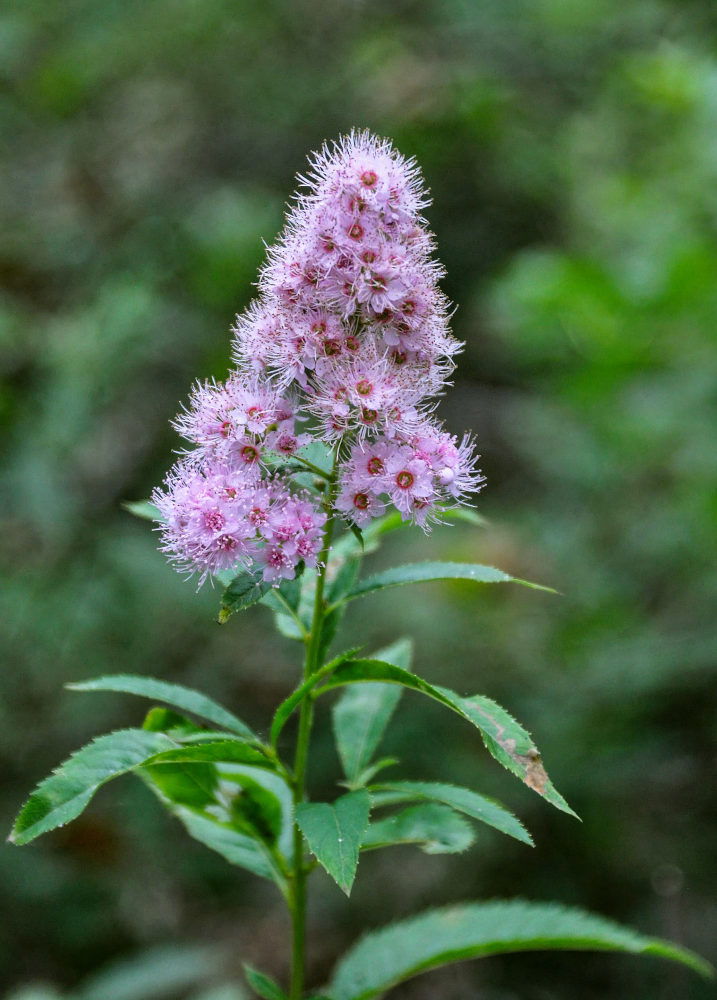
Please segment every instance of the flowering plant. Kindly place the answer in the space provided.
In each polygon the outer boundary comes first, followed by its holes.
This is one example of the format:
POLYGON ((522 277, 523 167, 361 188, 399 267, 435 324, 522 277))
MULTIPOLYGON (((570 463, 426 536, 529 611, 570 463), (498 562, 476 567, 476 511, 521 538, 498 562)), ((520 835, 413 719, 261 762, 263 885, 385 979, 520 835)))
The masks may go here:
MULTIPOLYGON (((447 517, 477 520, 462 504, 483 485, 470 436, 457 440, 432 415, 460 346, 448 330, 450 307, 440 289, 433 239, 420 213, 428 201, 416 165, 367 133, 354 133, 319 153, 259 280, 260 296, 235 323, 235 369, 223 383, 199 383, 174 426, 190 444, 149 502, 132 506, 135 513, 157 520, 162 548, 180 571, 223 584, 219 621, 259 601, 273 611, 279 631, 305 645, 303 674, 296 688, 276 709, 267 739, 256 734, 236 715, 195 690, 147 678, 121 674, 70 686, 78 690, 111 690, 144 696, 171 707, 151 709, 140 728, 109 733, 79 751, 36 789, 17 820, 10 839, 23 844, 79 815, 101 783, 130 770, 142 778, 191 835, 238 866, 274 882, 288 904, 293 926, 290 1000, 303 997, 307 876, 319 864, 348 896, 362 851, 415 842, 431 853, 463 851, 473 842, 472 819, 529 845, 533 842, 521 823, 502 805, 469 789, 437 781, 376 780, 395 760, 374 758, 404 688, 430 697, 477 728, 490 755, 551 804, 567 813, 573 812, 551 782, 530 736, 504 709, 482 694, 466 697, 423 680, 410 670, 410 644, 404 639, 375 654, 356 649, 328 656, 347 603, 388 587, 446 578, 493 584, 514 579, 491 566, 422 562, 360 578, 361 561, 392 530, 408 520, 427 530, 447 517), (337 690, 332 719, 346 789, 332 803, 308 800, 306 775, 315 703, 337 690), (292 760, 286 760, 284 729, 295 712, 299 719, 292 760)), ((584 913, 544 903, 467 903, 435 910, 368 935, 339 962, 325 993, 334 1000, 365 1000, 426 969, 469 957, 535 948, 609 949, 673 957, 705 973, 707 965, 692 953, 584 913)), ((287 995, 265 975, 247 967, 249 984, 266 1000, 279 1000, 287 995)))

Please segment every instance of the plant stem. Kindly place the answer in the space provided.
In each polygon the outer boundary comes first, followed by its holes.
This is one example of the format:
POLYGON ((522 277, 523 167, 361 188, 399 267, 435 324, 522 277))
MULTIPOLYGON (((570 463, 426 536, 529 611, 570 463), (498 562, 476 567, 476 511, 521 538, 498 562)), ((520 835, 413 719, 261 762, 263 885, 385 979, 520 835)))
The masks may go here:
MULTIPOLYGON (((301 1000, 304 982, 306 907, 306 889, 307 871, 304 860, 303 834, 295 822, 294 827, 294 865, 290 906, 292 921, 292 964, 289 1000, 301 1000)), ((324 531, 324 537, 317 570, 316 588, 311 629, 307 639, 307 648, 304 666, 304 680, 308 680, 320 667, 321 636, 325 617, 324 597, 325 575, 334 527, 332 511, 335 490, 334 473, 327 485, 326 503, 328 518, 324 531)), ((294 769, 293 797, 294 808, 305 799, 305 780, 313 712, 311 693, 307 691, 307 695, 301 703, 294 769)))

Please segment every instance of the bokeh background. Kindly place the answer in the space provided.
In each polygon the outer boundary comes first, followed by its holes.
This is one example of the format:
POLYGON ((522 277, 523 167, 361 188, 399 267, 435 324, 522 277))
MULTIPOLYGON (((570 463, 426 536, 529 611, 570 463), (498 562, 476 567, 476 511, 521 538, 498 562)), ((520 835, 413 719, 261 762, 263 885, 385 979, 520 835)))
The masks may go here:
MULTIPOLYGON (((489 525, 397 534, 377 559, 384 562, 419 556, 480 560, 560 588, 561 598, 508 587, 425 586, 352 605, 347 639, 390 640, 400 629, 416 639, 416 670, 439 683, 494 696, 533 731, 555 782, 584 819, 582 825, 548 807, 489 760, 471 729, 407 695, 385 749, 401 757, 408 775, 460 781, 496 795, 517 811, 537 838, 535 851, 485 830, 469 855, 441 858, 402 848, 365 857, 350 905, 327 879, 315 876, 310 977, 318 986, 343 947, 359 932, 433 903, 502 895, 577 903, 717 957, 716 659, 717 381, 717 10, 711 0, 284 0, 6 0, 0 12, 2 171, 0 220, 1 338, 3 671, 0 684, 1 820, 6 829, 30 786, 89 736, 139 721, 145 706, 131 698, 65 693, 63 682, 121 670, 150 674, 204 688, 261 729, 296 677, 297 649, 272 633, 269 612, 258 607, 220 628, 214 620, 219 595, 183 582, 158 555, 150 529, 122 511, 121 500, 141 498, 160 480, 178 443, 168 424, 195 377, 222 376, 229 361, 229 324, 250 299, 265 241, 272 242, 307 152, 354 126, 369 127, 419 159, 436 202, 428 213, 448 273, 444 289, 459 306, 453 329, 467 345, 442 413, 452 431, 476 430, 489 483, 478 504, 489 525)), ((287 924, 274 891, 187 839, 138 782, 123 778, 71 826, 28 848, 0 847, 0 995, 29 1000, 241 1000, 241 958, 284 976, 287 924)), ((656 961, 601 956, 535 955, 465 964, 415 980, 394 993, 405 1000, 567 1000, 571 998, 708 998, 715 987, 656 961)), ((311 767, 314 789, 328 794, 339 768, 324 714, 311 767)))

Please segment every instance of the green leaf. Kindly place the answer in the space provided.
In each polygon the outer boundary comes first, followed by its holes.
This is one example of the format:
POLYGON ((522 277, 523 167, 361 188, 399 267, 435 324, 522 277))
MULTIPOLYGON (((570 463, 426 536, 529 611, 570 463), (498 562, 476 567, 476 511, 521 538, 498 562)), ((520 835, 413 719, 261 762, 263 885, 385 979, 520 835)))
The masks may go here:
POLYGON ((160 766, 144 765, 140 776, 148 775, 168 800, 197 809, 202 809, 215 803, 218 784, 218 780, 215 768, 208 764, 200 765, 169 764, 160 766))
POLYGON ((213 765, 192 763, 182 765, 189 780, 195 768, 212 767, 215 777, 215 789, 210 801, 188 801, 184 786, 173 786, 164 780, 165 771, 181 765, 166 764, 142 768, 138 771, 168 811, 181 821, 191 836, 222 856, 229 862, 275 882, 284 895, 288 894, 285 857, 292 854, 292 835, 293 825, 291 792, 279 775, 265 769, 221 762, 213 765))
POLYGON ((369 934, 357 943, 339 963, 328 990, 336 1000, 366 1000, 421 972, 461 960, 509 952, 544 950, 604 950, 656 956, 680 961, 706 976, 711 975, 711 967, 697 955, 664 941, 648 937, 598 916, 552 904, 536 904, 519 901, 497 902, 464 904, 426 912, 369 934))
POLYGON ((295 689, 278 707, 273 718, 270 735, 271 745, 276 748, 279 736, 291 715, 311 690, 339 664, 355 655, 362 647, 354 647, 331 660, 295 689))
POLYGON ((457 812, 445 805, 434 803, 424 803, 404 810, 392 816, 372 821, 362 843, 362 849, 371 849, 403 844, 420 844, 425 852, 430 854, 462 852, 472 845, 475 839, 474 829, 457 812))
POLYGON ((356 525, 350 521, 349 525, 349 529, 357 541, 362 553, 365 551, 364 541, 363 534, 362 530, 356 525))
POLYGON ((155 679, 136 675, 118 674, 65 685, 69 689, 77 691, 110 691, 132 694, 164 702, 174 707, 194 714, 239 735, 249 741, 258 742, 258 737, 236 716, 208 697, 190 688, 155 679))
POLYGON ((192 739, 204 733, 216 740, 218 735, 216 731, 200 727, 189 719, 171 709, 159 706, 155 706, 148 711, 142 724, 144 730, 155 732, 164 732, 180 742, 187 738, 192 739))
POLYGON ((330 604, 337 603, 349 593, 355 585, 360 569, 362 552, 351 555, 341 562, 336 558, 330 564, 334 574, 328 583, 327 590, 327 599, 330 604))
MULTIPOLYGON (((366 683, 359 686, 347 688, 333 707, 332 716, 336 745, 348 783, 352 787, 359 787, 358 778, 370 763, 400 698, 402 688, 382 683, 366 683)), ((378 658, 405 669, 409 666, 411 654, 411 643, 403 639, 376 654, 378 658)))
POLYGON ((368 827, 371 802, 367 791, 359 790, 347 794, 335 800, 333 804, 323 803, 300 803, 296 809, 296 821, 318 861, 348 896, 355 877, 359 856, 359 851, 368 827))
POLYGON ((523 842, 532 846, 533 840, 517 818, 500 804, 466 788, 438 782, 423 782, 401 781, 372 786, 369 790, 371 794, 374 808, 412 801, 430 801, 442 803, 523 842))
POLYGON ((276 770, 276 765, 270 758, 250 744, 235 740, 218 740, 214 742, 196 743, 179 747, 175 746, 171 748, 155 754, 145 762, 149 765, 163 765, 197 763, 228 763, 248 765, 276 770))
POLYGON ((245 609, 258 602, 272 587, 272 583, 264 580, 261 573, 251 574, 244 572, 234 577, 226 588, 222 596, 220 611, 218 617, 219 624, 223 624, 235 613, 245 609))
POLYGON ((503 709, 490 699, 477 695, 470 698, 463 698, 448 689, 432 685, 406 670, 384 661, 372 659, 355 659, 341 663, 322 686, 314 691, 315 696, 346 684, 376 681, 398 684, 426 695, 456 712, 479 729, 486 747, 494 758, 554 806, 572 815, 576 815, 553 786, 544 768, 539 754, 529 734, 503 709))
POLYGON ((237 776, 236 783, 242 787, 242 793, 232 801, 230 809, 232 820, 241 828, 248 828, 264 842, 271 845, 277 844, 282 828, 282 809, 279 798, 257 781, 247 775, 237 776))
POLYGON ((243 966, 247 981, 256 994, 264 1000, 287 1000, 286 995, 274 980, 245 963, 243 966))
POLYGON ((346 690, 333 708, 332 717, 337 748, 348 783, 356 787, 358 777, 369 764, 400 698, 401 692, 400 687, 377 683, 366 683, 346 690))
POLYGON ((134 516, 141 519, 153 521, 165 521, 158 507, 146 499, 137 501, 124 501, 121 505, 124 509, 134 516))
POLYGON ((276 882, 285 895, 288 891, 286 881, 280 868, 272 856, 257 840, 226 823, 179 804, 167 800, 164 804, 173 815, 181 821, 190 836, 225 858, 229 863, 247 870, 256 875, 276 882))
POLYGON ((296 453, 297 457, 304 460, 317 467, 324 476, 330 476, 333 463, 333 453, 330 447, 323 442, 317 440, 313 440, 300 448, 296 453))
POLYGON ((451 509, 446 509, 440 513, 440 520, 450 526, 453 522, 460 521, 475 527, 484 527, 488 524, 487 519, 480 515, 473 509, 465 506, 461 506, 451 509))
POLYGON ((50 776, 39 784, 19 814, 9 838, 11 842, 21 845, 70 821, 80 815, 100 786, 115 777, 134 770, 158 752, 175 747, 174 741, 164 734, 135 729, 126 729, 103 735, 75 753, 50 776))
POLYGON ((81 985, 66 996, 66 1000, 148 1000, 181 996, 186 996, 189 989, 209 980, 214 976, 223 956, 220 947, 195 946, 185 942, 181 945, 155 946, 130 957, 113 960, 98 971, 82 981, 81 985))
POLYGON ((389 757, 385 757, 376 761, 363 770, 357 777, 352 787, 358 788, 366 786, 372 779, 376 775, 384 769, 398 765, 401 761, 397 758, 389 757))
POLYGON ((535 589, 556 593, 552 588, 513 577, 506 573, 493 567, 476 564, 467 564, 448 562, 423 562, 396 567, 374 575, 359 582, 345 597, 345 601, 353 600, 364 595, 395 586, 441 580, 463 580, 481 583, 515 582, 535 589))

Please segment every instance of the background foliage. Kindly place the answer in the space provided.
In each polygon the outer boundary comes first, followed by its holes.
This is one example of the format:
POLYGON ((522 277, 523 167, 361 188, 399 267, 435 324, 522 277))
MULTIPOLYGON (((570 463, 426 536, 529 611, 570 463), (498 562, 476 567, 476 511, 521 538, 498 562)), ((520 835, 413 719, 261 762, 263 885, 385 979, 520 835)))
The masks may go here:
MULTIPOLYGON (((296 649, 272 634, 270 614, 257 608, 221 629, 214 622, 218 597, 207 588, 199 596, 166 566, 147 527, 121 511, 121 500, 145 496, 162 475, 178 442, 167 424, 195 376, 223 375, 228 361, 228 324, 253 294, 251 282, 308 150, 356 124, 387 135, 420 161, 436 201, 429 214, 448 273, 444 289, 460 306, 453 329, 468 344, 443 412, 452 430, 476 429, 489 484, 478 505, 490 525, 399 534, 379 558, 470 558, 559 587, 565 596, 437 584, 376 596, 349 613, 350 636, 390 642, 397 622, 416 638, 418 672, 464 693, 480 689, 507 706, 533 729, 556 783, 583 818, 583 826, 550 809, 492 768, 474 735, 420 700, 403 699, 390 751, 416 770, 499 794, 535 834, 536 850, 485 831, 470 855, 438 858, 405 847, 363 859, 351 904, 317 875, 311 976, 320 983, 334 957, 357 932, 432 903, 508 894, 580 904, 715 955, 715 603, 717 223, 717 12, 709 0, 431 0, 423 2, 280 0, 25 0, 2 8, 0 125, 5 141, 0 217, 3 615, 5 663, 0 690, 3 777, 0 805, 6 828, 31 783, 96 731, 140 721, 136 704, 121 696, 60 692, 62 682, 120 671, 154 674, 202 688, 234 706, 259 730, 294 681, 296 649)), ((166 996, 236 1000, 240 956, 278 975, 284 974, 286 925, 271 888, 232 870, 168 822, 144 788, 128 783, 99 800, 79 822, 35 847, 0 849, 0 965, 4 989, 44 980, 46 997, 92 995, 93 977, 108 961, 127 960, 99 990, 105 1000, 166 996), (161 947, 182 943, 219 948, 197 954, 195 978, 161 947)), ((620 957, 501 957, 429 975, 397 990, 394 996, 540 1000, 581 996, 701 998, 712 989, 679 970, 620 957)), ((339 773, 326 717, 312 765, 314 788, 327 790, 339 773)))

